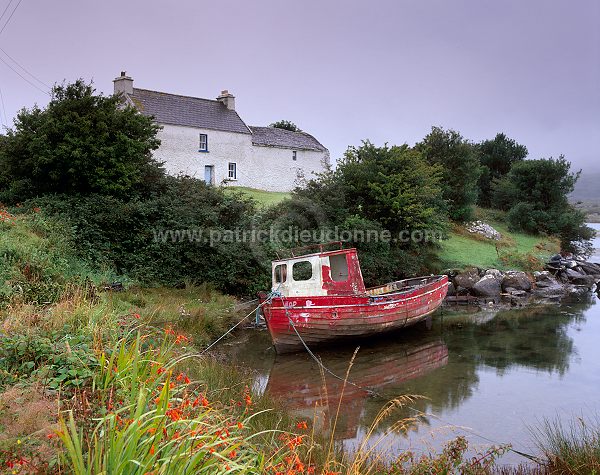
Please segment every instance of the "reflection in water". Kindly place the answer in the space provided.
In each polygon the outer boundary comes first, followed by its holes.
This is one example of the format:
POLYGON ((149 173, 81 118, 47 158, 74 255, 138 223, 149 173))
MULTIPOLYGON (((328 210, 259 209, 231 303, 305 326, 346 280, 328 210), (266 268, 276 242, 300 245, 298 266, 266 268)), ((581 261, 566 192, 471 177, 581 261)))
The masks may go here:
MULTIPOLYGON (((447 310, 434 316, 433 325, 422 324, 410 330, 386 338, 362 342, 348 379, 360 386, 372 389, 380 398, 351 385, 345 387, 335 438, 352 441, 361 436, 386 401, 403 394, 418 394, 428 398, 414 402, 413 407, 423 412, 436 414, 459 425, 467 425, 498 440, 526 443, 529 439, 526 425, 535 423, 538 417, 555 415, 560 410, 589 410, 581 401, 596 401, 591 388, 600 385, 600 350, 595 343, 600 337, 600 309, 592 296, 589 302, 475 314, 451 312, 447 310)), ((248 332, 224 349, 237 364, 244 364, 256 369, 262 386, 299 416, 311 420, 316 413, 320 429, 328 430, 336 413, 343 382, 327 374, 322 378, 318 364, 304 353, 274 357, 267 332, 248 332)), ((356 347, 351 346, 317 353, 327 368, 343 377, 356 347)), ((415 414, 407 411, 398 413, 395 419, 415 414)), ((428 432, 427 425, 421 425, 419 437, 428 432)), ((439 421, 431 419, 428 423, 440 427, 439 421)), ((398 444, 404 439, 398 435, 398 444)))
MULTIPOLYGON (((337 422, 336 436, 340 438, 351 438, 355 437, 369 392, 378 392, 389 386, 395 386, 409 380, 421 377, 435 369, 444 366, 448 360, 448 349, 441 340, 416 344, 398 345, 390 348, 388 352, 366 352, 357 357, 353 363, 349 379, 354 384, 348 384, 326 372, 321 375, 319 366, 314 360, 289 356, 278 357, 271 371, 267 388, 271 395, 285 400, 287 406, 295 413, 309 419, 313 419, 313 413, 317 414, 321 430, 328 431, 341 400, 342 410, 337 422)), ((322 358, 323 365, 336 375, 344 376, 350 361, 331 354, 324 354, 322 358)))

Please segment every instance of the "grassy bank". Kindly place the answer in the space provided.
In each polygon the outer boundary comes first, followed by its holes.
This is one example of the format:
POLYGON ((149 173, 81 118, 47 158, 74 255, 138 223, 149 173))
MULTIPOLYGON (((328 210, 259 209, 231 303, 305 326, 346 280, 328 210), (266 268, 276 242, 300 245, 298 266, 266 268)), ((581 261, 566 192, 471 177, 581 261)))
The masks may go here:
POLYGON ((255 200, 262 206, 271 206, 277 204, 292 195, 287 192, 279 192, 260 190, 247 187, 229 187, 224 189, 229 193, 234 193, 238 192, 255 200))
POLYGON ((546 236, 538 236, 510 231, 505 223, 501 212, 478 209, 476 218, 485 221, 501 233, 502 237, 499 241, 489 239, 477 234, 471 233, 462 225, 455 224, 452 229, 449 238, 441 243, 441 249, 438 256, 440 268, 463 268, 469 266, 474 266, 484 268, 496 268, 502 270, 514 269, 527 271, 541 269, 546 259, 560 250, 560 244, 557 238, 546 236))
MULTIPOLYGON (((397 419, 397 411, 417 396, 401 396, 384 406, 356 452, 344 453, 334 441, 335 425, 327 439, 316 432, 312 420, 295 420, 269 395, 252 393, 252 372, 200 354, 201 350, 252 309, 206 285, 178 289, 138 287, 129 282, 124 291, 108 291, 103 283, 116 277, 108 271, 93 270, 71 252, 68 232, 60 224, 45 220, 34 211, 16 217, 3 211, 0 223, 1 302, 0 312, 0 473, 41 474, 71 473, 80 474, 261 473, 295 475, 314 473, 324 475, 460 473, 473 474, 511 473, 498 465, 497 460, 507 447, 493 447, 473 458, 463 437, 450 441, 442 452, 422 455, 407 451, 392 459, 383 454, 390 439, 369 439, 383 421, 391 418, 390 433, 410 430, 419 418, 397 419)), ((561 445, 565 435, 546 432, 544 451, 551 463, 540 469, 523 468, 520 473, 550 473, 568 453, 572 461, 560 466, 563 474, 581 462, 563 447, 574 447, 576 439, 561 445)), ((596 463, 599 455, 589 449, 598 445, 597 432, 594 438, 584 444, 587 463, 596 463)))

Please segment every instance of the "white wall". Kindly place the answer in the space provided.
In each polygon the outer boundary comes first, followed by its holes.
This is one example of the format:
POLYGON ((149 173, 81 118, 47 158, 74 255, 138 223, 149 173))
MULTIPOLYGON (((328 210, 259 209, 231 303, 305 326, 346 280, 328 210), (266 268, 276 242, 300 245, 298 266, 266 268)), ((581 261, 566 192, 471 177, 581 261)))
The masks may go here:
POLYGON ((204 180, 205 165, 214 165, 214 183, 218 185, 228 178, 228 162, 237 163, 237 181, 227 181, 227 186, 243 186, 273 191, 289 191, 294 188, 299 173, 310 179, 313 172, 323 171, 322 159, 329 160, 328 153, 298 150, 296 162, 292 158, 292 149, 258 146, 252 145, 250 134, 242 134, 163 124, 163 128, 159 133, 161 147, 153 153, 156 159, 163 162, 167 173, 174 175, 183 174, 204 180), (201 133, 208 135, 208 152, 199 152, 199 137, 201 133))
POLYGON ((236 162, 238 167, 248 166, 251 144, 251 135, 218 131, 181 126, 168 125, 162 124, 163 128, 158 135, 161 142, 160 148, 154 152, 154 157, 158 160, 163 162, 167 173, 174 175, 183 174, 204 180, 204 170, 206 165, 214 165, 215 184, 219 185, 222 181, 228 177, 228 162, 236 162), (208 152, 199 152, 199 137, 200 133, 208 135, 208 152))
POLYGON ((294 162, 292 155, 293 149, 289 149, 254 145, 252 148, 252 162, 255 168, 254 173, 251 175, 254 181, 261 185, 253 187, 273 191, 290 191, 295 187, 299 174, 309 179, 314 177, 314 173, 323 171, 323 158, 329 159, 328 152, 323 152, 300 150, 296 151, 297 158, 294 162))

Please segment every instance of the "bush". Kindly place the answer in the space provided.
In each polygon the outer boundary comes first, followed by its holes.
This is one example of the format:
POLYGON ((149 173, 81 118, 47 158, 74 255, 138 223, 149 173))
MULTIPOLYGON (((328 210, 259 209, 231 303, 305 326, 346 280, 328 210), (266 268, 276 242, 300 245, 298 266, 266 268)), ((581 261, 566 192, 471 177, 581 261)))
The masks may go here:
POLYGON ((510 227, 515 230, 520 230, 530 233, 544 233, 560 236, 562 247, 571 250, 571 241, 590 239, 593 235, 593 231, 585 225, 585 215, 568 203, 568 194, 572 192, 580 173, 570 173, 570 163, 561 156, 557 159, 528 160, 515 163, 505 177, 493 183, 493 203, 497 208, 508 210, 507 219, 510 227))
POLYGON ((270 263, 263 259, 261 247, 235 239, 235 232, 251 229, 255 212, 254 202, 241 196, 228 194, 199 180, 183 177, 165 177, 159 193, 154 193, 145 199, 137 198, 126 201, 116 197, 101 195, 57 195, 35 200, 45 213, 58 216, 65 220, 74 231, 76 249, 79 256, 95 265, 114 268, 116 272, 145 284, 174 286, 189 283, 210 283, 220 290, 235 294, 247 294, 264 288, 268 281, 270 263))
POLYGON ((44 217, 37 207, 34 212, 26 212, 16 215, 1 210, 0 227, 0 307, 5 306, 14 301, 42 304, 56 302, 70 285, 80 285, 90 281, 99 282, 106 276, 92 270, 90 266, 77 257, 73 251, 74 235, 71 230, 56 219, 44 217))

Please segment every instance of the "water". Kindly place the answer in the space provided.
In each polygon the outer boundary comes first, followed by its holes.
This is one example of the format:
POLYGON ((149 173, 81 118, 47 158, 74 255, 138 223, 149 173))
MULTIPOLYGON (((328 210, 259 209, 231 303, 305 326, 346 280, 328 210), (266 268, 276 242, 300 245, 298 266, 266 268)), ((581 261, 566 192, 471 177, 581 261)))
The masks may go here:
MULTIPOLYGON (((348 378, 361 387, 370 388, 376 396, 349 384, 344 391, 335 436, 349 448, 356 447, 385 401, 403 394, 419 394, 429 399, 413 402, 412 407, 431 415, 413 427, 407 435, 392 435, 389 451, 396 453, 409 447, 416 450, 439 450, 444 442, 460 434, 466 435, 472 444, 488 446, 488 439, 498 442, 511 442, 516 449, 530 453, 536 452, 528 427, 545 418, 600 415, 600 344, 600 304, 596 295, 590 295, 581 302, 502 311, 475 313, 440 311, 429 321, 394 336, 362 342, 348 378)), ((318 365, 305 353, 275 356, 267 331, 249 331, 220 348, 237 363, 256 369, 255 390, 268 392, 281 400, 294 415, 311 421, 317 415, 316 426, 321 432, 330 433, 342 390, 342 382, 326 374, 325 380, 327 391, 325 396, 318 365)), ((355 348, 348 346, 318 353, 327 368, 340 376, 344 375, 355 348)), ((415 414, 408 409, 399 412, 379 426, 376 433, 381 434, 396 419, 415 414)), ((520 463, 526 460, 510 452, 501 459, 505 463, 520 463)))
POLYGON ((591 227, 597 231, 597 235, 595 239, 592 241, 595 249, 593 254, 590 259, 591 262, 600 262, 600 223, 587 223, 587 226, 591 227))

